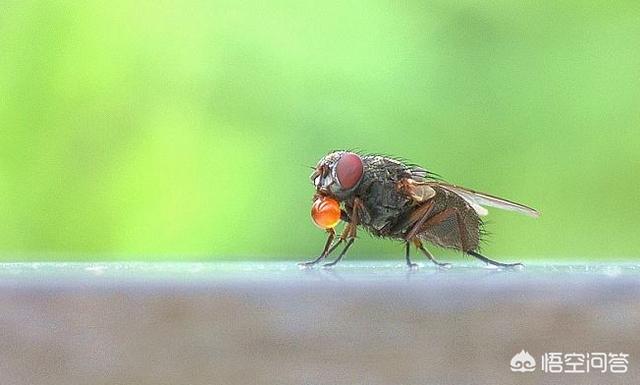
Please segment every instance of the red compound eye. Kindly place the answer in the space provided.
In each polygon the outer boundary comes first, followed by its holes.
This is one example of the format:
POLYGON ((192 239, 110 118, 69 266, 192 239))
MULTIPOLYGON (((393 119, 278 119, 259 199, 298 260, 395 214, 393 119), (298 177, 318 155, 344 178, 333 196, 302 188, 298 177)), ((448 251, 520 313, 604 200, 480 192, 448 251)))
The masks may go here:
POLYGON ((361 158, 356 154, 348 152, 342 155, 336 166, 336 173, 339 182, 343 190, 349 190, 356 186, 362 177, 363 173, 363 164, 361 158))

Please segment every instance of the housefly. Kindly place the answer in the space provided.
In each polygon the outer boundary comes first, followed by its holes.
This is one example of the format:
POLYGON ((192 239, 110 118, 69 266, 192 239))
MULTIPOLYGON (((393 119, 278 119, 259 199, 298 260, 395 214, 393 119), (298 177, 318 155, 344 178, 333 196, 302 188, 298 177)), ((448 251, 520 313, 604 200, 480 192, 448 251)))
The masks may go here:
POLYGON ((411 243, 432 262, 441 267, 450 267, 450 264, 438 262, 424 246, 425 241, 441 247, 460 251, 489 264, 502 267, 520 266, 520 263, 503 263, 492 260, 479 253, 479 246, 483 232, 482 217, 488 214, 486 207, 493 207, 516 212, 533 217, 539 217, 539 212, 527 206, 494 196, 445 182, 436 175, 419 166, 381 155, 363 155, 347 151, 334 151, 322 158, 317 164, 310 178, 316 190, 311 214, 314 222, 329 234, 321 255, 313 260, 301 263, 302 266, 312 266, 326 258, 340 245, 345 243, 339 257, 323 266, 333 266, 341 260, 355 241, 358 227, 362 227, 374 236, 399 240, 405 242, 405 256, 407 265, 411 268, 418 266, 410 260, 410 249, 411 243), (346 222, 342 233, 337 237, 334 227, 341 221, 346 222))

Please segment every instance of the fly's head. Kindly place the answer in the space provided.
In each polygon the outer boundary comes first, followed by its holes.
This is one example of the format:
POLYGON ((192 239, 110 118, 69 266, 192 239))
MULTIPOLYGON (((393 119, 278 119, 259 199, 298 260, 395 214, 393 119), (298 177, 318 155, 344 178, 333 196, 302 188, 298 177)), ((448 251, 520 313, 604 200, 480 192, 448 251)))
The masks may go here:
POLYGON ((362 179, 364 171, 364 166, 361 157, 353 152, 343 151, 335 151, 325 156, 319 161, 310 177, 311 181, 315 186, 317 193, 334 197, 341 201, 350 198, 362 179))

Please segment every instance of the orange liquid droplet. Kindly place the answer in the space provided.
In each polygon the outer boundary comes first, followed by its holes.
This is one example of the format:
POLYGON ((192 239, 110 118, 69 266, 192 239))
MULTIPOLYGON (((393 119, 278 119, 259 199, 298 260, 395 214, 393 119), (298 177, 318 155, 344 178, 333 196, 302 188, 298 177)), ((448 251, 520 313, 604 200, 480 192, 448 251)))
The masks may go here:
POLYGON ((339 223, 341 214, 339 203, 334 199, 327 197, 320 197, 315 200, 312 206, 311 215, 314 222, 317 226, 323 229, 327 229, 335 227, 339 223))

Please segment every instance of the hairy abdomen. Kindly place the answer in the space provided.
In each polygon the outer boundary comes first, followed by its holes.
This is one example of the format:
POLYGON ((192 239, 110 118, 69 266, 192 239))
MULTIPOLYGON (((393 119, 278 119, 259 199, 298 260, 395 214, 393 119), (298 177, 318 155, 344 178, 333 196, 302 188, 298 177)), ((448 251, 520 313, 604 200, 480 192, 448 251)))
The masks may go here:
POLYGON ((482 221, 473 208, 462 198, 456 194, 444 189, 435 187, 436 195, 433 199, 434 201, 434 207, 430 214, 430 218, 439 219, 436 223, 429 223, 429 218, 419 232, 418 237, 439 246, 464 251, 478 250, 479 245, 482 225, 482 221))

